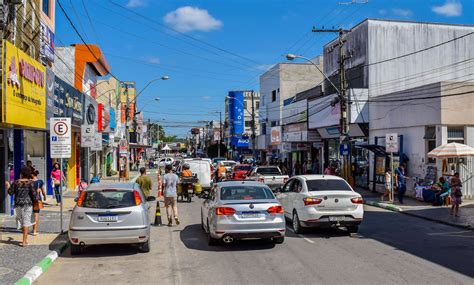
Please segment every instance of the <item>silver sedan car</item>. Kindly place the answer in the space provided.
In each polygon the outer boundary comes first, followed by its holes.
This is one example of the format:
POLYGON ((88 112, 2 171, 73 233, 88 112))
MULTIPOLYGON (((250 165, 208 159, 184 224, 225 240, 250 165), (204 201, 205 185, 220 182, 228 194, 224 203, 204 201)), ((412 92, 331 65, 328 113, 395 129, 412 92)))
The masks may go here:
POLYGON ((217 184, 205 198, 201 210, 201 217, 202 227, 208 236, 208 241, 209 245, 214 245, 221 241, 228 243, 232 243, 235 239, 258 238, 267 238, 272 239, 274 243, 283 243, 285 235, 285 221, 283 208, 268 186, 260 182, 252 181, 230 181, 217 184))
POLYGON ((72 212, 70 221, 68 234, 71 245, 71 253, 76 254, 80 253, 83 247, 89 245, 114 244, 137 244, 141 252, 148 252, 150 249, 150 231, 149 206, 148 202, 155 201, 154 197, 146 197, 140 189, 138 184, 132 183, 124 183, 120 184, 93 184, 83 191, 77 199, 77 203, 72 212))

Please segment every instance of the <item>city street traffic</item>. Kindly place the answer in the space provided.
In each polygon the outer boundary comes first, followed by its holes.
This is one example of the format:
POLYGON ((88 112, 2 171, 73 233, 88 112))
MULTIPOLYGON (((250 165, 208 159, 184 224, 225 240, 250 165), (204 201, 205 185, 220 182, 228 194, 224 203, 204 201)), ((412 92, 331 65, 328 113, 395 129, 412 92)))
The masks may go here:
MULTIPOLYGON (((37 284, 64 284, 65 280, 70 284, 99 284, 107 280, 107 284, 294 284, 343 284, 349 282, 355 284, 429 284, 471 284, 474 273, 471 256, 474 252, 474 232, 440 224, 365 205, 365 218, 357 234, 349 234, 343 230, 312 230, 301 235, 294 234, 288 223, 285 242, 277 245, 264 240, 251 240, 237 241, 228 245, 208 246, 206 236, 201 228, 199 212, 202 199, 197 199, 190 203, 178 203, 181 225, 171 227, 163 226, 151 228, 151 252, 140 254, 134 246, 122 245, 90 246, 80 255, 72 257, 68 248, 44 275, 39 278, 37 284)), ((162 208, 163 222, 166 216, 162 208)))

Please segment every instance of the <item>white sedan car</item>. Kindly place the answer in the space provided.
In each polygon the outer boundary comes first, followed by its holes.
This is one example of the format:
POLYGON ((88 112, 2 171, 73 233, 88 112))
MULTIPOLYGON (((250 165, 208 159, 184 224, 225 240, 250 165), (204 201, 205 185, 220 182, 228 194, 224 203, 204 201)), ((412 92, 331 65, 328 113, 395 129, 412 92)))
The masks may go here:
POLYGON ((346 227, 350 233, 356 233, 363 219, 363 200, 361 195, 353 190, 349 184, 343 179, 337 176, 325 175, 302 175, 293 177, 280 189, 277 198, 282 205, 285 211, 285 217, 292 221, 293 228, 296 233, 301 233, 304 228, 315 227, 346 227))

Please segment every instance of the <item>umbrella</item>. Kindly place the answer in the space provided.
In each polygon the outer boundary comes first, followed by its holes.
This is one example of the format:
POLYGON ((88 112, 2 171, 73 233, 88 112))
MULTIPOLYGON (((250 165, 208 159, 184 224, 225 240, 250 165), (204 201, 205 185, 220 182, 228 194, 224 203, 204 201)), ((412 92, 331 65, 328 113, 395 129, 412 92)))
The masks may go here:
POLYGON ((449 143, 440 146, 436 148, 428 153, 428 157, 437 158, 457 158, 461 157, 474 156, 474 148, 464 144, 454 143, 449 143))
POLYGON ((164 151, 168 151, 172 149, 167 145, 164 145, 166 146, 161 149, 164 151))

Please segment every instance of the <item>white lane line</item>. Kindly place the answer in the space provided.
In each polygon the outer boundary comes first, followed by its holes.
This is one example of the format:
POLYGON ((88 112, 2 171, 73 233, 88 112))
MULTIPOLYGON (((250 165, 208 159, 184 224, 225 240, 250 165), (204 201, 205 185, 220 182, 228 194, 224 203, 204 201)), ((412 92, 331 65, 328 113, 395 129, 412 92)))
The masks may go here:
MULTIPOLYGON (((305 237, 305 236, 301 234, 297 234, 299 237, 303 239, 309 243, 313 244, 315 243, 314 241, 310 239, 305 237)), ((295 233, 293 229, 288 227, 289 226, 285 227, 290 231, 294 233, 295 233)))

